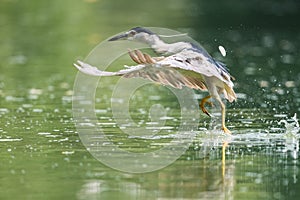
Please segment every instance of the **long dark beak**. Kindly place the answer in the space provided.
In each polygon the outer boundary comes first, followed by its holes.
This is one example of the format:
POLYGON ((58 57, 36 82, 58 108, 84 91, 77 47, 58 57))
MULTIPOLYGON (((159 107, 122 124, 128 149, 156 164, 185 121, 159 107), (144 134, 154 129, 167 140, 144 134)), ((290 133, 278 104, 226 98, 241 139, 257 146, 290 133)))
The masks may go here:
POLYGON ((123 34, 118 35, 109 39, 108 41, 112 41, 121 40, 127 39, 128 35, 127 33, 123 33, 123 34))

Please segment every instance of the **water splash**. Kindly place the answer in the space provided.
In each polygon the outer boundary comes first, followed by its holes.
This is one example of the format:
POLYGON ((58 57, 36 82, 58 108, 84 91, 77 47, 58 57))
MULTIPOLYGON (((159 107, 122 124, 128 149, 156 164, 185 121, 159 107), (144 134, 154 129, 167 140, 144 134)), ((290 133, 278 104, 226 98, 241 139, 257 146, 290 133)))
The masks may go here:
POLYGON ((218 45, 218 48, 223 57, 227 56, 226 55, 226 51, 224 47, 220 45, 219 47, 218 45))
POLYGON ((293 117, 291 119, 287 120, 282 120, 278 123, 280 124, 284 124, 286 129, 284 135, 286 145, 285 148, 286 152, 294 159, 296 159, 298 158, 299 150, 299 141, 300 135, 299 133, 300 129, 299 124, 296 113, 295 113, 293 117))
POLYGON ((299 138, 299 133, 300 129, 299 124, 297 117, 297 116, 296 112, 293 117, 290 119, 286 120, 282 120, 278 123, 280 124, 284 124, 285 126, 285 130, 286 128, 285 134, 288 135, 294 136, 299 138))

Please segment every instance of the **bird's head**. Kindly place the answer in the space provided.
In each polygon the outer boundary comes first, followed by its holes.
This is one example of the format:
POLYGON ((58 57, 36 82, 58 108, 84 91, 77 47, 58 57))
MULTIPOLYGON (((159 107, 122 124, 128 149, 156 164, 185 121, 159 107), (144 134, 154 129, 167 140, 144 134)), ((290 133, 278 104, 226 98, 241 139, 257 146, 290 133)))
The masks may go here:
POLYGON ((141 27, 135 27, 126 32, 113 37, 109 39, 109 41, 126 40, 135 41, 144 43, 149 44, 151 44, 153 40, 153 37, 157 37, 157 35, 151 31, 145 28, 141 27))

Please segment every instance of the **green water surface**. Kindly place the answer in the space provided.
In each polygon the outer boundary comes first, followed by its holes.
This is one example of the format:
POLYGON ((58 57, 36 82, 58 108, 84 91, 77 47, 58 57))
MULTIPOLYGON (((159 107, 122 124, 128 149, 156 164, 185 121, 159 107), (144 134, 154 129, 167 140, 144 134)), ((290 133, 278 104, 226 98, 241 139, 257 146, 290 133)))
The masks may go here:
MULTIPOLYGON (((287 130, 280 121, 290 119, 296 113, 300 114, 300 56, 299 1, 257 1, 244 2, 236 1, 214 1, 178 0, 153 1, 67 0, 63 1, 27 0, 0 0, 0 199, 258 199, 295 199, 300 196, 299 165, 299 131, 292 128, 287 130), (202 44, 211 55, 226 63, 235 79, 235 89, 238 95, 238 102, 228 104, 227 124, 233 134, 225 151, 226 160, 222 163, 222 134, 214 129, 216 122, 206 116, 201 114, 197 136, 184 154, 171 164, 160 170, 140 174, 121 172, 103 164, 93 157, 82 143, 75 126, 72 109, 73 86, 78 72, 71 64, 78 59, 84 59, 97 44, 111 36, 136 26, 163 27, 187 33, 202 44), (223 58, 217 49, 221 44, 227 51, 227 56, 223 58)), ((131 138, 122 133, 122 129, 115 122, 109 107, 111 102, 111 86, 117 79, 104 79, 96 90, 96 115, 101 127, 113 143, 124 149, 134 152, 141 152, 157 150, 172 141, 172 136, 180 120, 180 107, 173 94, 163 86, 151 85, 140 89, 131 99, 130 110, 133 120, 147 128, 149 110, 153 104, 159 104, 170 109, 165 131, 158 133, 156 138, 151 140, 131 138)), ((195 92, 199 99, 206 94, 195 92)))

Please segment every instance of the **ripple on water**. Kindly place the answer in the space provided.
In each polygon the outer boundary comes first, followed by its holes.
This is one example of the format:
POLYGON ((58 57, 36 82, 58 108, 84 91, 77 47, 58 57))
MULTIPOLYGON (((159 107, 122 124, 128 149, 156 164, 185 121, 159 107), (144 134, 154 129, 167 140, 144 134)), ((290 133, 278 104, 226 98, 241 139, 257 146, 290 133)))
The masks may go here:
POLYGON ((5 99, 7 102, 23 102, 24 100, 24 98, 22 97, 6 96, 5 99))
POLYGON ((36 134, 40 135, 51 135, 51 133, 49 132, 40 132, 36 134))
POLYGON ((175 128, 176 127, 168 126, 155 126, 151 127, 146 127, 146 129, 151 130, 171 130, 175 128))
POLYGON ((151 100, 161 100, 161 96, 155 95, 151 95, 153 96, 149 96, 148 99, 151 100))
POLYGON ((40 95, 44 92, 43 91, 42 89, 31 88, 30 90, 29 88, 29 94, 34 95, 40 95))
POLYGON ((75 153, 75 151, 63 151, 62 154, 67 155, 71 155, 75 153))
POLYGON ((38 108, 34 108, 32 111, 32 112, 37 113, 42 113, 43 111, 43 109, 38 108))
POLYGON ((109 111, 106 109, 95 109, 95 113, 100 114, 105 114, 109 111))
POLYGON ((0 142, 16 142, 21 141, 24 139, 18 138, 0 138, 0 142))
POLYGON ((5 108, 0 108, 0 114, 4 114, 9 112, 9 109, 5 108))

